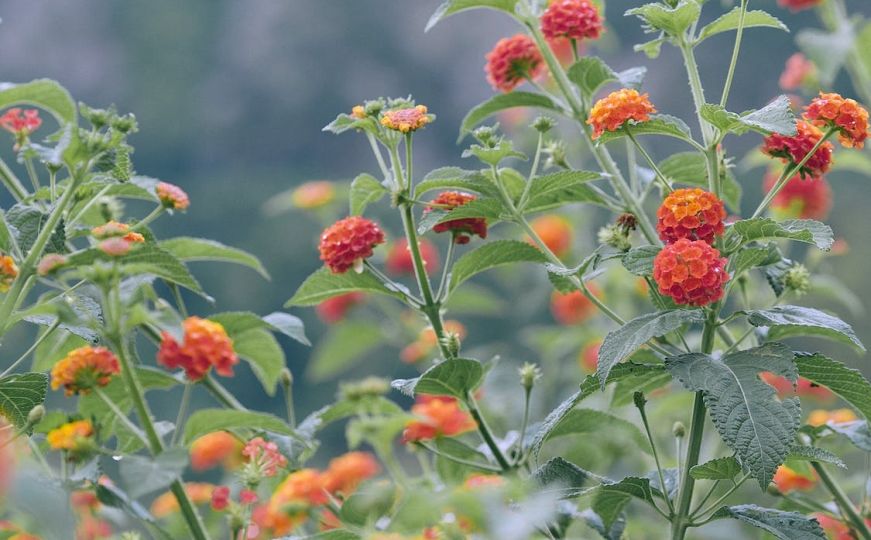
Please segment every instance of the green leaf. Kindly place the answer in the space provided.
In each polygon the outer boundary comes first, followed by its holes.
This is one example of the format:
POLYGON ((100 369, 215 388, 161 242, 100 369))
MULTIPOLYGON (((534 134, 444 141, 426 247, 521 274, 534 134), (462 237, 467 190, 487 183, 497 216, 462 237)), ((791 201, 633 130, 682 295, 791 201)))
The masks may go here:
POLYGON ((159 246, 178 259, 185 262, 204 261, 215 261, 239 264, 255 270, 265 278, 269 279, 269 274, 262 265, 258 258, 240 249, 227 246, 212 240, 189 237, 177 237, 159 242, 159 246))
MULTIPOLYGON (((638 122, 630 121, 628 127, 634 136, 649 135, 661 135, 676 138, 684 141, 688 141, 692 140, 690 128, 679 118, 664 114, 655 114, 650 116, 650 120, 643 122, 638 122)), ((627 126, 624 126, 614 131, 604 131, 596 140, 597 145, 605 144, 622 138, 627 136, 627 126)))
POLYGON ((200 409, 192 414, 186 422, 183 439, 184 444, 188 444, 200 436, 217 431, 235 429, 263 430, 281 434, 295 436, 295 432, 282 420, 270 414, 251 411, 245 411, 221 409, 200 409))
POLYGON ((710 480, 731 480, 742 471, 741 466, 735 458, 730 456, 716 459, 695 466, 690 469, 690 474, 694 479, 699 480, 703 479, 710 480))
POLYGON ((762 310, 752 310, 742 311, 747 315, 749 324, 758 327, 769 327, 768 339, 775 340, 791 337, 817 336, 854 346, 864 352, 865 348, 852 329, 848 324, 836 317, 827 314, 817 309, 799 306, 785 305, 762 310))
POLYGON ((425 30, 428 31, 446 17, 465 10, 480 8, 485 8, 502 11, 513 15, 517 0, 447 0, 439 6, 428 21, 425 30))
POLYGON ((774 132, 790 136, 796 135, 796 120, 787 96, 781 95, 761 109, 739 115, 739 114, 727 111, 721 105, 708 104, 702 105, 701 116, 707 121, 724 133, 731 132, 741 135, 751 129, 765 135, 774 132))
POLYGON ((24 373, 10 375, 0 378, 0 415, 7 419, 18 429, 23 429, 27 424, 27 417, 31 410, 45 401, 48 384, 48 376, 43 373, 24 373))
POLYGON ((414 389, 414 394, 448 395, 465 400, 470 392, 474 390, 482 381, 484 374, 483 365, 477 360, 462 358, 453 358, 437 364, 422 374, 417 380, 414 389))
MULTIPOLYGON (((740 24, 741 12, 741 8, 737 7, 718 18, 701 29, 696 44, 714 35, 728 31, 737 30, 740 24)), ((759 27, 765 27, 779 29, 788 32, 788 27, 776 17, 762 10, 750 10, 745 13, 744 24, 744 28, 759 27)))
POLYGON ((500 197, 499 191, 495 184, 479 171, 466 170, 456 167, 443 167, 434 170, 427 174, 415 187, 415 192, 418 196, 429 191, 450 189, 477 193, 492 198, 500 197))
POLYGON ((503 208, 501 202, 495 199, 487 198, 479 198, 447 211, 438 209, 424 213, 418 224, 418 234, 424 234, 433 228, 437 224, 458 219, 477 218, 484 218, 489 222, 498 221, 501 217, 503 208))
POLYGON ((0 208, 0 250, 7 253, 12 252, 15 238, 7 223, 4 212, 0 208))
POLYGON ((326 335, 322 337, 312 353, 312 358, 307 370, 307 377, 316 382, 323 381, 335 376, 352 366, 370 352, 383 343, 384 339, 381 327, 375 321, 363 320, 346 320, 340 324, 332 326, 326 335))
POLYGON ((799 32, 796 37, 796 42, 798 46, 817 67, 817 75, 819 79, 819 83, 823 88, 830 87, 846 62, 854 43, 854 35, 853 24, 845 23, 838 32, 832 33, 815 29, 806 29, 799 32))
POLYGON ((810 354, 806 353, 796 353, 795 361, 799 375, 816 384, 826 387, 846 401, 867 418, 871 418, 871 383, 857 370, 848 367, 819 353, 810 354))
POLYGON ((349 194, 350 212, 351 215, 362 215, 367 206, 379 200, 388 193, 388 189, 383 186, 375 177, 366 173, 359 175, 352 181, 349 194))
POLYGON ((711 417, 724 442, 737 453, 742 464, 748 468, 763 490, 769 484, 777 468, 788 454, 800 420, 800 406, 797 398, 777 399, 775 390, 760 379, 759 374, 767 370, 795 382, 798 376, 793 360, 795 354, 781 343, 769 343, 757 348, 735 352, 718 359, 699 353, 692 353, 666 359, 666 368, 690 390, 702 392, 711 417))
POLYGON ((159 490, 165 490, 176 480, 180 478, 188 463, 188 452, 182 448, 170 448, 154 458, 136 455, 125 456, 120 460, 119 471, 130 497, 137 498, 159 490))
POLYGON ((699 3, 694 0, 680 0, 673 9, 665 4, 651 3, 625 11, 626 16, 634 15, 640 18, 647 27, 647 31, 661 30, 672 36, 678 37, 693 24, 699 17, 701 9, 699 3))
POLYGON ((537 248, 525 242, 513 240, 500 240, 489 242, 478 248, 465 254, 457 260, 451 271, 451 290, 455 289, 462 283, 477 274, 496 267, 519 262, 543 263, 547 260, 544 254, 537 248))
POLYGON ((600 58, 593 56, 585 56, 571 66, 567 71, 568 78, 578 86, 584 96, 589 99, 604 85, 618 80, 618 75, 600 58))
POLYGON ((869 430, 867 421, 854 421, 845 423, 831 423, 827 424, 827 428, 848 438, 853 445, 865 452, 871 452, 871 430, 869 430))
POLYGON ((823 223, 813 220, 788 220, 777 222, 769 218, 756 218, 735 222, 731 228, 740 238, 743 244, 751 241, 770 240, 780 238, 793 240, 816 245, 820 249, 827 251, 832 247, 834 240, 832 229, 823 223))
POLYGON ((643 52, 649 59, 655 59, 659 57, 662 45, 665 41, 665 37, 659 37, 661 38, 654 39, 647 42, 634 45, 633 50, 636 52, 643 52))
POLYGON ((630 356, 637 349, 653 338, 662 336, 676 330, 685 324, 698 323, 704 321, 704 313, 700 310, 677 309, 656 312, 643 315, 629 321, 621 327, 609 333, 605 338, 599 350, 597 373, 603 390, 609 373, 614 366, 630 356))
POLYGON ((332 297, 356 291, 380 294, 402 299, 404 295, 399 291, 389 289, 369 272, 358 273, 351 271, 341 274, 332 273, 328 268, 322 267, 309 276, 300 286, 291 298, 285 303, 285 307, 298 306, 312 306, 320 303, 332 297))
POLYGON ((638 448, 647 453, 651 452, 649 443, 643 433, 632 423, 609 413, 593 409, 575 408, 568 412, 549 432, 544 442, 559 437, 578 434, 595 432, 605 430, 611 433, 615 431, 624 433, 630 437, 638 448))
POLYGON ((738 276, 753 268, 777 263, 781 260, 781 256, 775 244, 770 244, 765 247, 744 247, 730 258, 731 274, 734 276, 738 276))
MULTIPOLYGON (((858 62, 862 64, 866 73, 871 73, 871 58, 865 52, 871 50, 871 22, 866 22, 863 27, 859 30, 858 34, 855 38, 853 46, 858 62)), ((850 153, 851 155, 862 156, 867 159, 866 154, 858 153, 850 153)), ((839 158, 839 161, 847 154, 843 153, 839 158)))
MULTIPOLYGON (((706 189, 708 188, 706 162, 704 156, 697 152, 689 151, 673 154, 659 163, 658 167, 663 174, 675 183, 700 187, 706 189)), ((727 206, 734 211, 740 211, 740 203, 742 191, 741 185, 737 181, 729 169, 721 171, 721 195, 727 206)))
POLYGON ((68 91, 55 81, 47 79, 39 79, 26 83, 19 84, 5 83, 0 83, 0 109, 18 105, 30 105, 39 107, 46 110, 54 116, 60 124, 74 124, 76 120, 76 108, 75 103, 68 91))
POLYGON ((536 177, 532 181, 529 191, 527 202, 519 211, 530 211, 526 208, 542 207, 551 204, 551 198, 555 195, 562 195, 576 188, 581 187, 584 183, 601 178, 599 173, 577 170, 567 170, 536 177))
POLYGON ((640 276, 650 276, 653 272, 653 261, 656 255, 660 252, 661 247, 648 245, 633 248, 621 257, 621 261, 626 270, 635 275, 640 276))
POLYGON ((612 483, 603 483, 599 488, 591 507, 601 518, 606 528, 610 528, 633 497, 640 499, 653 505, 653 493, 650 486, 650 480, 646 478, 626 477, 618 482, 612 483))
POLYGON ((304 345, 311 346, 311 343, 306 336, 303 322, 300 318, 283 312, 273 312, 261 318, 270 326, 272 331, 276 331, 304 345))
MULTIPOLYGON (((49 218, 49 214, 36 205, 21 203, 17 203, 6 212, 6 223, 17 231, 16 235, 19 248, 24 253, 29 252, 39 233, 49 218)), ((66 240, 64 224, 62 219, 45 247, 45 253, 63 253, 67 252, 65 244, 66 240)))
POLYGON ((830 464, 843 469, 847 468, 846 464, 838 456, 827 450, 817 447, 796 445, 792 447, 787 458, 788 460, 817 462, 830 464))
POLYGON ((721 518, 732 518, 766 531, 781 540, 823 540, 827 538, 816 519, 810 518, 800 513, 764 508, 749 504, 721 508, 712 516, 716 519, 721 518))
POLYGON ((591 475, 589 472, 566 460, 560 457, 555 457, 541 466, 532 473, 532 479, 536 484, 542 488, 561 488, 561 498, 570 498, 580 495, 584 486, 591 475))
POLYGON ((273 396, 285 365, 285 356, 283 350, 275 338, 269 331, 261 329, 255 329, 236 335, 231 335, 234 349, 241 358, 249 362, 253 371, 269 396, 273 396))
POLYGON ((541 94, 515 91, 507 94, 499 94, 476 106, 469 111, 461 123, 460 134, 460 139, 475 126, 493 114, 506 109, 520 107, 536 107, 559 112, 558 106, 549 98, 541 94))

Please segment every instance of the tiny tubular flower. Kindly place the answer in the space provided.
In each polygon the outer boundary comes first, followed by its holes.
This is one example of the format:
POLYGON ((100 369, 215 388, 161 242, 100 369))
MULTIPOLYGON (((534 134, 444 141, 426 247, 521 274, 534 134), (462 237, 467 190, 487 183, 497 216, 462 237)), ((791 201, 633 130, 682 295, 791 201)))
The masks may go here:
MULTIPOLYGON (((412 254, 410 248, 406 239, 402 238, 393 243, 389 249, 385 261, 385 268, 388 273, 395 275, 413 275, 415 271, 412 254)), ((420 253, 426 269, 427 273, 433 273, 438 271, 440 264, 438 251, 434 244, 425 238, 421 238, 418 242, 420 253)))
POLYGON ((324 474, 324 488, 331 493, 338 493, 347 496, 354 492, 361 482, 378 474, 380 467, 374 456, 370 453, 357 451, 347 453, 330 461, 328 468, 324 474))
POLYGON ((45 276, 50 274, 66 264, 68 260, 65 256, 57 253, 49 253, 42 257, 42 258, 37 265, 37 274, 40 276, 45 276))
POLYGON ((176 185, 166 182, 159 182, 156 186, 155 190, 156 194, 162 205, 166 208, 174 210, 186 210, 190 205, 190 200, 188 195, 183 189, 176 185))
POLYGON ((406 134, 410 133, 422 128, 432 121, 432 117, 428 113, 427 107, 423 105, 416 105, 418 106, 390 110, 383 113, 381 120, 381 124, 386 128, 406 134))
POLYGON ((777 469, 773 478, 773 482, 781 493, 786 494, 795 491, 808 491, 813 489, 817 483, 817 479, 815 475, 807 476, 785 465, 781 465, 777 469))
MULTIPOLYGON (((487 222, 485 218, 461 218, 436 224, 432 230, 437 233, 452 232, 455 244, 465 244, 469 242, 472 235, 477 235, 484 240, 487 236, 487 222)), ((435 210, 450 210, 467 204, 477 199, 476 195, 453 191, 441 192, 424 210, 424 214, 435 210)))
POLYGON ((183 341, 180 345, 171 334, 167 332, 162 333, 162 341, 157 355, 157 359, 159 363, 170 369, 183 368, 188 379, 193 381, 202 379, 213 366, 219 375, 228 377, 233 375, 233 367, 239 360, 233 348, 233 343, 220 323, 197 317, 190 317, 183 322, 184 336, 183 341))
POLYGON ((723 203, 716 195, 698 188, 676 189, 664 199, 657 213, 657 230, 661 239, 667 243, 672 243, 679 239, 684 238, 692 240, 700 240, 712 244, 715 238, 723 234, 725 228, 724 224, 727 214, 723 203))
POLYGON ((816 76, 816 67, 814 63, 801 53, 795 53, 787 59, 784 70, 779 79, 779 84, 782 90, 787 91, 794 90, 806 84, 816 76))
POLYGON ((18 138, 27 137, 35 131, 41 126, 42 122, 37 109, 33 109, 9 108, 0 118, 0 128, 1 128, 13 134, 18 138))
MULTIPOLYGON (((770 207, 773 214, 779 219, 806 219, 825 220, 828 216, 833 204, 831 186, 823 176, 802 178, 797 174, 789 180, 771 201, 770 207)), ((774 175, 768 174, 764 180, 763 188, 764 192, 770 191, 778 181, 774 175)))
POLYGON ((3 254, 0 254, 0 292, 4 293, 8 291, 19 273, 19 269, 11 256, 3 254))
POLYGON ((110 383, 112 377, 120 372, 120 365, 116 356, 108 348, 87 346, 73 350, 53 366, 51 373, 51 387, 56 390, 63 387, 66 395, 86 394, 96 387, 104 387, 110 383))
POLYGON ((276 488, 271 497, 268 506, 266 521, 276 535, 285 535, 306 521, 309 508, 316 506, 323 505, 329 500, 327 492, 324 488, 324 481, 323 474, 316 470, 308 468, 293 472, 276 488))
POLYGON ((79 420, 66 423, 50 431, 47 435, 46 439, 50 447, 55 450, 64 450, 73 453, 78 453, 92 448, 93 444, 92 438, 94 434, 94 429, 92 423, 88 420, 79 420))
MULTIPOLYGON (((778 158, 784 163, 794 166, 803 160, 823 136, 822 131, 814 125, 801 119, 796 125, 797 133, 793 136, 787 136, 776 133, 771 134, 764 139, 761 150, 764 154, 778 158)), ((799 171, 801 176, 819 176, 826 173, 830 169, 833 162, 833 146, 831 142, 825 141, 804 164, 799 171)))
POLYGON ((316 314, 324 323, 333 324, 339 322, 344 319, 348 312, 356 306, 364 302, 366 294, 357 291, 342 294, 326 299, 315 307, 316 314))
MULTIPOLYGON (((556 214, 551 214, 538 217, 531 221, 530 224, 533 230, 543 242, 557 257, 561 258, 568 254, 571 249, 574 236, 572 226, 570 221, 564 217, 556 214)), ((532 243, 532 239, 528 239, 528 242, 532 243)))
POLYGON ((302 184, 295 188, 291 194, 291 201, 295 207, 306 210, 310 210, 324 207, 335 200, 335 188, 333 182, 326 180, 314 180, 302 184))
POLYGON ((852 409, 844 408, 840 409, 832 410, 817 409, 810 412, 806 421, 808 425, 816 427, 822 426, 830 423, 839 424, 852 422, 859 419, 852 409))
POLYGON ((373 255, 373 248, 385 242, 385 237, 383 232, 377 224, 360 216, 351 216, 335 223, 326 229, 322 234, 319 246, 320 257, 333 273, 339 274, 347 272, 351 268, 362 271, 362 262, 373 255))
POLYGON ((255 437, 246 443, 242 453, 252 468, 256 468, 259 478, 266 478, 276 476, 279 470, 287 466, 288 460, 280 451, 276 443, 270 441, 268 442, 261 437, 255 437))
POLYGON ((525 34, 517 34, 517 35, 499 40, 494 47, 486 56, 485 72, 488 81, 495 90, 507 93, 526 80, 536 79, 542 72, 544 68, 544 61, 539 50, 532 38, 525 34))
POLYGON ((225 431, 217 431, 200 436, 192 442, 189 451, 191 468, 195 471, 201 472, 220 465, 227 469, 232 469, 240 463, 241 457, 242 443, 233 435, 225 431))
MULTIPOLYGON (((580 291, 574 291, 564 294, 558 291, 554 291, 551 297, 550 309, 554 318, 559 324, 567 326, 580 324, 590 319, 596 312, 596 306, 589 298, 580 291)), ((599 294, 598 288, 591 284, 586 286, 594 296, 599 294)))
POLYGON ((679 304, 701 307, 717 301, 723 296, 725 283, 730 279, 725 269, 727 259, 720 256, 720 251, 701 240, 692 241, 682 237, 674 243, 665 246, 654 258, 654 271, 653 276, 658 286, 660 293, 669 297, 679 304))
POLYGON ((418 418, 408 423, 400 439, 405 443, 428 440, 443 436, 451 437, 476 429, 476 424, 470 414, 461 408, 457 399, 449 396, 420 396, 410 412, 418 418))
POLYGON ((641 94, 635 89, 623 88, 610 94, 596 102, 590 112, 586 123, 593 127, 593 139, 597 138, 606 131, 616 131, 631 120, 637 123, 649 121, 651 114, 657 111, 649 100, 647 94, 641 94))
POLYGON ((852 99, 846 99, 836 93, 826 93, 820 92, 819 96, 813 99, 805 109, 804 115, 806 119, 821 129, 835 128, 839 135, 839 141, 845 148, 863 148, 864 142, 868 135, 869 129, 869 114, 867 110, 852 99))
POLYGON ((603 31, 603 22, 598 10, 594 4, 587 0, 558 0, 552 1, 541 17, 541 30, 545 37, 549 39, 565 38, 578 40, 587 39, 598 39, 603 31))

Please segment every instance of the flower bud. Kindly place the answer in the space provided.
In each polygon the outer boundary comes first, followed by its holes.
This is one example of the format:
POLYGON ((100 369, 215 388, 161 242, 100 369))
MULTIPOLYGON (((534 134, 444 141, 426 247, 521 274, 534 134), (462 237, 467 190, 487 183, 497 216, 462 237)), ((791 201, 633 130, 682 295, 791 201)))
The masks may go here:
POLYGON ((551 130, 556 125, 556 121, 552 118, 547 116, 538 116, 532 124, 532 127, 539 132, 543 134, 551 130))
POLYGON ((473 137, 486 147, 494 147, 499 138, 496 129, 498 128, 498 124, 491 126, 482 126, 473 131, 473 137))
POLYGON ((27 423, 32 426, 38 424, 43 418, 45 414, 45 410, 44 406, 40 404, 32 408, 28 414, 27 419, 27 423))
POLYGON ((542 375, 540 368, 535 364, 527 362, 520 367, 518 371, 520 378, 521 384, 527 392, 531 390, 535 383, 542 375))
POLYGON ((567 157, 565 144, 561 141, 551 141, 544 146, 543 153, 548 156, 545 162, 545 168, 556 168, 554 167, 569 169, 570 167, 566 161, 567 157))
POLYGON ((783 278, 783 282, 786 289, 794 292, 798 295, 802 295, 808 292, 811 286, 810 279, 810 273, 804 265, 800 264, 796 264, 787 271, 783 278))
POLYGON ((443 345, 448 351, 452 357, 457 357, 459 353, 461 348, 461 337, 459 333, 452 331, 446 331, 443 340, 443 345))
POLYGON ((293 383, 293 377, 292 373, 288 367, 284 367, 281 372, 280 377, 282 385, 286 387, 290 387, 293 383))
POLYGON ((390 382, 386 379, 375 377, 367 377, 367 378, 357 381, 340 384, 339 393, 340 399, 353 401, 362 399, 368 397, 376 397, 386 394, 390 389, 390 382))
POLYGON ((617 225, 608 225, 600 229, 597 234, 597 238, 600 243, 622 251, 628 251, 632 246, 627 234, 621 226, 617 225))
POLYGON ((686 434, 686 427, 682 422, 678 421, 674 423, 672 430, 674 437, 679 438, 683 438, 686 434))

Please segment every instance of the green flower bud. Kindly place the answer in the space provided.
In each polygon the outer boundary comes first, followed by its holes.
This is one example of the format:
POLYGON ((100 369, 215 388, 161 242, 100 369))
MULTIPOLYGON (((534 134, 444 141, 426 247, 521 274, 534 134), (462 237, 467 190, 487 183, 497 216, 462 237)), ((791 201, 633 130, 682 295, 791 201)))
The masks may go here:
POLYGON ((632 247, 626 230, 619 225, 608 225, 600 229, 597 234, 598 241, 602 244, 612 247, 621 251, 627 251, 632 247))
POLYGON ((675 422, 672 429, 674 437, 679 438, 683 438, 686 434, 686 427, 682 422, 678 421, 679 422, 675 422))
POLYGON ((796 264, 786 272, 783 278, 783 283, 786 289, 794 292, 798 295, 806 294, 810 289, 811 285, 810 278, 810 273, 804 265, 800 264, 796 264))
POLYGON ((531 390, 535 383, 542 375, 540 368, 535 364, 527 362, 520 367, 518 371, 520 378, 521 384, 527 391, 531 390))
POLYGON ((552 118, 547 116, 538 116, 531 125, 536 130, 543 134, 551 130, 556 125, 556 121, 552 118))
POLYGON ((45 414, 45 410, 44 406, 40 404, 32 408, 28 414, 27 419, 27 423, 32 426, 38 424, 43 418, 45 414))

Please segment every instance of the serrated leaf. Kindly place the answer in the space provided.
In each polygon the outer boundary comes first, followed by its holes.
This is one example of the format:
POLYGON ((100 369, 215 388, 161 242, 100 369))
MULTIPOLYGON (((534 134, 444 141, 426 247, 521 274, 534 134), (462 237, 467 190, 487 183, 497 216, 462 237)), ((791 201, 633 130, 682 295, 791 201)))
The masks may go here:
POLYGON ((690 469, 690 474, 694 479, 699 480, 703 479, 710 480, 731 480, 742 471, 741 466, 735 458, 730 456, 716 459, 695 466, 690 469))
POLYGON ((629 436, 637 447, 647 453, 651 452, 649 444, 646 437, 635 425, 628 421, 606 412, 593 409, 575 408, 567 413, 549 432, 544 442, 559 437, 584 433, 590 433, 605 429, 611 432, 621 432, 629 436))
POLYGON ((559 111, 557 105, 549 98, 541 94, 515 91, 507 94, 499 94, 476 106, 469 111, 462 121, 460 131, 460 139, 475 126, 493 114, 506 109, 520 107, 535 107, 548 110, 559 111))
POLYGON ((621 261, 625 269, 636 276, 648 276, 653 274, 653 258, 660 252, 661 248, 657 246, 642 246, 633 248, 621 257, 621 261))
POLYGON ((449 16, 462 11, 471 9, 482 8, 497 10, 513 14, 517 0, 447 0, 439 6, 428 21, 425 30, 428 31, 443 19, 449 16))
POLYGON ((781 257, 776 245, 772 244, 765 247, 745 247, 730 257, 731 275, 738 276, 751 269, 760 266, 767 266, 780 261, 781 257))
POLYGON ((798 445, 794 445, 787 457, 788 460, 807 461, 817 462, 830 464, 846 470, 847 467, 843 460, 831 452, 827 450, 817 447, 798 445))
POLYGON ((464 170, 458 167, 443 167, 434 170, 427 174, 415 187, 415 192, 418 196, 429 191, 449 189, 478 193, 487 197, 496 198, 500 196, 499 191, 495 184, 479 171, 464 170))
POLYGON ((33 105, 44 109, 52 114, 60 124, 74 124, 76 119, 76 106, 69 92, 55 81, 48 79, 39 79, 19 84, 7 83, 0 83, 0 110, 16 105, 33 105))
MULTIPOLYGON (((16 232, 17 242, 21 252, 26 253, 31 249, 38 235, 49 218, 49 213, 35 205, 23 203, 16 203, 6 213, 6 221, 16 232)), ((45 253, 66 253, 65 243, 66 239, 63 219, 61 220, 45 247, 45 253)))
POLYGON ((166 490, 175 480, 180 479, 182 474, 188 463, 188 452, 182 448, 170 448, 154 458, 136 455, 124 456, 119 462, 119 472, 129 495, 135 499, 159 490, 166 490))
POLYGON ((812 354, 796 352, 795 362, 800 376, 829 389, 847 402, 867 418, 871 418, 871 383, 857 370, 848 367, 819 353, 812 354))
POLYGON ((771 341, 791 337, 817 336, 853 346, 860 350, 865 352, 865 347, 858 338, 850 325, 838 318, 813 308, 790 305, 784 305, 761 310, 747 310, 741 312, 747 315, 749 324, 758 327, 769 327, 768 337, 771 341))
POLYGON ((212 240, 189 237, 177 237, 159 242, 159 246, 178 259, 185 262, 204 261, 213 261, 239 264, 253 269, 269 280, 269 274, 257 257, 240 249, 228 246, 212 240))
POLYGON ((871 453, 871 431, 866 420, 857 421, 842 423, 836 423, 832 422, 827 424, 827 428, 848 438, 852 444, 861 450, 871 453))
POLYGON ((737 453, 743 465, 748 468, 763 490, 770 483, 775 471, 788 454, 800 420, 800 406, 797 398, 777 399, 775 390, 760 379, 759 372, 768 371, 796 382, 798 375, 793 361, 794 353, 781 343, 769 343, 760 347, 732 353, 718 360, 698 352, 666 359, 666 368, 691 391, 702 391, 712 420, 725 443, 737 453))
POLYGON ((357 320, 348 320, 336 325, 332 326, 328 332, 317 344, 312 353, 312 357, 307 369, 307 377, 316 382, 323 381, 335 376, 352 366, 370 352, 383 343, 384 339, 382 329, 375 321, 357 320))
MULTIPOLYGON (((728 31, 737 30, 740 24, 741 12, 741 7, 736 7, 731 11, 721 16, 701 29, 696 44, 714 35, 728 31)), ((788 27, 776 17, 762 10, 750 10, 745 13, 743 28, 762 27, 774 28, 788 32, 788 27)))
POLYGON ((281 434, 295 436, 295 432, 281 419, 270 414, 251 411, 245 411, 221 409, 200 409, 192 414, 188 419, 185 425, 183 441, 186 445, 200 436, 216 431, 235 429, 263 430, 281 434))
POLYGON ((332 297, 356 291, 386 295, 401 299, 403 298, 402 292, 390 290, 369 272, 358 273, 351 271, 341 274, 332 273, 328 268, 322 267, 310 275, 300 286, 291 298, 285 303, 285 307, 298 306, 312 306, 320 303, 332 297))
POLYGON ((614 82, 618 80, 618 75, 600 58, 593 56, 585 56, 571 66, 567 71, 567 76, 572 82, 576 84, 586 98, 591 98, 597 91, 602 86, 610 82, 614 82))
POLYGON ((24 373, 10 375, 0 378, 0 414, 14 425, 18 429, 24 428, 27 424, 27 417, 31 410, 45 401, 48 384, 48 376, 43 373, 24 373))
MULTIPOLYGON (((663 114, 650 115, 650 120, 643 122, 639 122, 629 121, 628 128, 634 136, 651 135, 661 135, 676 138, 684 141, 688 141, 692 139, 690 128, 679 118, 663 114)), ((596 144, 605 144, 622 138, 627 136, 627 126, 624 126, 614 131, 604 131, 596 140, 596 144)))
POLYGON ((785 95, 781 95, 761 109, 745 114, 741 115, 739 121, 743 124, 764 132, 773 132, 788 136, 794 136, 796 133, 796 120, 791 105, 789 97, 785 95))
POLYGON ((541 466, 532 473, 532 480, 542 488, 557 487, 561 488, 561 498, 569 498, 574 497, 580 494, 587 481, 591 477, 590 473, 570 462, 560 457, 555 457, 541 466))
POLYGON ((606 528, 610 528, 628 503, 634 497, 653 505, 653 493, 650 486, 650 480, 646 478, 626 477, 618 482, 610 483, 604 483, 599 487, 591 507, 601 518, 606 528))
POLYGON ((714 519, 729 517, 764 530, 781 540, 826 540, 826 536, 816 519, 810 518, 800 513, 764 508, 749 504, 721 508, 713 515, 714 519))
POLYGON ((448 211, 437 209, 424 213, 418 224, 418 234, 424 234, 433 228, 437 224, 458 219, 479 218, 483 218, 490 222, 499 220, 502 214, 502 206, 501 202, 495 199, 487 198, 478 198, 448 211))
MULTIPOLYGON (((690 151, 676 153, 663 160, 658 166, 663 175, 671 179, 673 183, 682 184, 700 187, 704 189, 708 189, 706 160, 704 156, 697 152, 690 151)), ((736 212, 740 211, 742 188, 729 169, 721 171, 721 196, 729 208, 736 212)))
POLYGON ((547 260, 544 254, 537 248, 527 243, 514 240, 500 240, 489 242, 478 248, 465 254, 457 260, 452 269, 451 276, 451 289, 453 290, 465 281, 477 274, 493 268, 509 264, 522 262, 543 263, 547 260))
POLYGON ((656 312, 643 315, 629 321, 621 327, 609 333, 605 338, 599 350, 597 372, 603 390, 609 373, 614 366, 630 356, 637 349, 653 338, 662 336, 671 332, 686 324, 703 322, 705 314, 700 310, 677 309, 656 312))
POLYGON ((420 376, 414 386, 414 394, 447 395, 464 400, 482 381, 484 374, 483 365, 477 360, 462 358, 453 358, 435 365, 420 376))
POLYGON ((350 215, 362 215, 368 205, 378 201, 389 192, 376 178, 369 174, 365 173, 359 175, 352 181, 349 195, 350 215))
POLYGON ((693 24, 699 17, 701 9, 699 3, 694 0, 680 0, 675 7, 670 7, 664 4, 650 3, 625 11, 626 16, 634 15, 640 18, 647 26, 646 30, 650 32, 657 30, 663 31, 672 36, 678 37, 693 24))
POLYGON ((777 222, 769 218, 753 218, 755 219, 742 220, 734 223, 731 228, 741 239, 743 243, 754 241, 769 240, 780 238, 794 240, 815 245, 826 252, 832 247, 834 240, 832 229, 823 223, 813 220, 788 220, 777 222))
POLYGON ((566 170, 533 178, 528 194, 527 203, 519 210, 523 212, 530 208, 540 208, 552 203, 550 200, 553 195, 562 194, 587 182, 601 178, 599 173, 577 170, 566 170))

